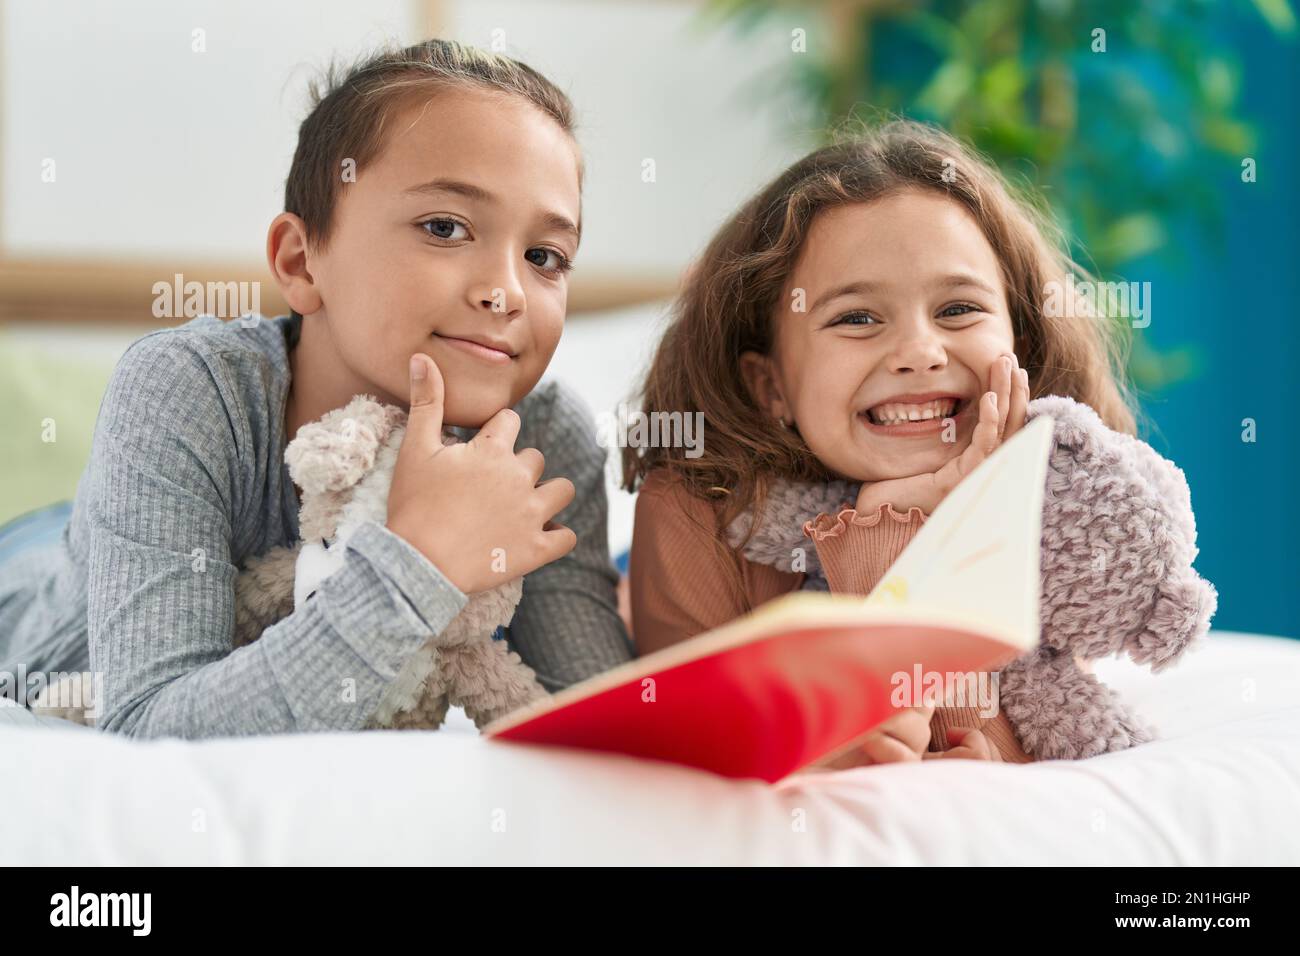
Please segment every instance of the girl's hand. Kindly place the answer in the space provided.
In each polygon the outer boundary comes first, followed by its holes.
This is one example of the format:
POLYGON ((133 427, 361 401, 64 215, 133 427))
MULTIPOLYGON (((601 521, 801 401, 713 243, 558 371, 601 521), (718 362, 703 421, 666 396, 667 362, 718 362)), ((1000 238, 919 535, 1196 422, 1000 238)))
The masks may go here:
POLYGON ((550 520, 575 498, 575 487, 567 478, 556 478, 537 484, 544 470, 544 456, 534 448, 512 451, 520 425, 518 413, 507 407, 488 420, 470 442, 443 446, 444 382, 432 358, 419 352, 412 357, 410 414, 398 455, 388 501, 386 526, 422 553, 460 590, 469 595, 528 573, 569 553, 578 543, 574 531, 550 520))
POLYGON ((948 733, 949 740, 957 745, 946 751, 923 753, 923 759, 966 759, 987 760, 993 762, 1003 762, 1003 758, 999 751, 980 730, 972 728, 949 728, 948 733))
POLYGON ((895 509, 902 512, 916 506, 929 515, 944 497, 1002 443, 1022 427, 1026 419, 1029 389, 1027 372, 1019 368, 1015 353, 1006 353, 994 361, 989 371, 989 389, 981 397, 978 408, 978 420, 968 447, 936 472, 863 484, 859 492, 856 507, 857 513, 873 513, 883 504, 888 503, 895 509))
POLYGON ((931 736, 930 724, 936 707, 932 703, 924 706, 910 708, 885 720, 866 736, 858 747, 832 760, 825 760, 808 766, 808 770, 838 770, 852 767, 886 763, 918 761, 925 755, 931 736))

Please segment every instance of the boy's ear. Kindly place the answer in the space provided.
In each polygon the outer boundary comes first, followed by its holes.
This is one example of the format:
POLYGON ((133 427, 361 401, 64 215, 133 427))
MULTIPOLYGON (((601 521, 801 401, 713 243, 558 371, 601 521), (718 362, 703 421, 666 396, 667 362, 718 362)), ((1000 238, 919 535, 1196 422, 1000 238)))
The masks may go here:
POLYGON ((759 408, 774 418, 783 418, 788 421, 790 417, 772 359, 753 350, 741 353, 740 364, 741 373, 752 400, 759 408))
POLYGON ((284 212, 275 218, 268 229, 267 246, 267 259, 274 279, 292 310, 304 316, 318 312, 323 303, 307 264, 307 233, 304 221, 295 214, 284 212))

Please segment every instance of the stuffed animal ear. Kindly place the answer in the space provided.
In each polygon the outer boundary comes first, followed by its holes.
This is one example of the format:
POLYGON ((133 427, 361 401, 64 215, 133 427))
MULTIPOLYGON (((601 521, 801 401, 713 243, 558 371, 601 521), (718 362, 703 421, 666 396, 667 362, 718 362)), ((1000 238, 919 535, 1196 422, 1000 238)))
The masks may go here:
POLYGON ((1180 469, 1141 440, 1109 429, 1090 407, 1063 396, 1049 396, 1030 403, 1030 414, 1046 412, 1055 420, 1054 445, 1048 468, 1041 554, 1043 587, 1040 617, 1044 644, 1087 660, 1123 653, 1157 671, 1174 661, 1206 631, 1217 602, 1215 591, 1191 566, 1196 555, 1195 526, 1187 483, 1180 469))
MULTIPOLYGON (((302 426, 284 453, 292 479, 307 494, 340 491, 353 486, 373 468, 377 451, 398 422, 391 406, 383 405, 369 395, 357 395, 347 406, 329 412, 318 421, 302 426)), ((406 414, 396 409, 403 418, 406 414)))
POLYGON ((1125 640, 1124 649, 1135 662, 1150 665, 1152 672, 1157 674, 1189 648, 1197 646, 1208 631, 1210 621, 1217 608, 1217 592, 1211 583, 1201 577, 1191 565, 1197 554, 1195 520, 1191 505, 1190 489, 1182 470, 1143 443, 1133 441, 1134 471, 1142 476, 1158 504, 1152 537, 1158 562, 1153 567, 1164 572, 1155 589, 1154 599, 1144 626, 1125 640))
POLYGON ((1179 572, 1168 576, 1159 584, 1156 600, 1143 628, 1126 639, 1124 649, 1135 662, 1149 665, 1153 673, 1158 673, 1178 658, 1185 651, 1203 644, 1210 620, 1217 608, 1217 592, 1212 584, 1199 576, 1192 568, 1186 567, 1179 572))

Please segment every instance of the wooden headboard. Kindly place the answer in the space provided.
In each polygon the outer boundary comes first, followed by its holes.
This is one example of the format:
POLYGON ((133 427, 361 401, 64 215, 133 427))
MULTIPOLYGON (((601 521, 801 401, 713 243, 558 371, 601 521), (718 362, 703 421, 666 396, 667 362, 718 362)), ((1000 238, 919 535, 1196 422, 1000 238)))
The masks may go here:
MULTIPOLYGON (((182 276, 182 285, 197 281, 201 286, 246 283, 246 299, 256 290, 259 312, 269 317, 290 311, 266 267, 234 263, 92 259, 35 258, 7 259, 0 251, 0 322, 59 322, 175 325, 191 317, 169 309, 168 316, 155 316, 156 284, 161 282, 176 288, 175 276, 182 276)), ((677 289, 677 275, 619 275, 591 270, 573 279, 569 292, 567 313, 571 316, 669 299, 677 289)), ((231 310, 220 318, 233 318, 241 313, 232 303, 231 310)))

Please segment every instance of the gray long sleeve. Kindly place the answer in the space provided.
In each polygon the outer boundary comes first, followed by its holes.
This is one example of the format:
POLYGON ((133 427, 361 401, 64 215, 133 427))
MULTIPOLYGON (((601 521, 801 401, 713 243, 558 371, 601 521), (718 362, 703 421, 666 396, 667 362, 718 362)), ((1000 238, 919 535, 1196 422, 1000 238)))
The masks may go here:
POLYGON ((249 645, 232 651, 236 566, 230 542, 248 533, 245 517, 257 518, 246 472, 262 457, 251 451, 258 438, 248 419, 228 414, 222 392, 240 380, 222 381, 231 367, 219 362, 216 378, 204 355, 172 337, 154 336, 132 347, 117 368, 104 395, 92 449, 88 555, 88 634, 91 671, 104 675, 99 728, 144 737, 171 735, 194 737, 360 728, 406 656, 447 625, 468 600, 432 564, 393 533, 377 525, 363 527, 350 545, 344 569, 324 581, 316 596, 249 645))
MULTIPOLYGON (((147 335, 132 345, 118 363, 101 404, 90 456, 59 553, 48 565, 61 581, 40 593, 85 601, 85 614, 71 614, 36 595, 13 626, 5 656, 20 659, 28 669, 73 667, 88 648, 89 669, 103 678, 97 728, 142 737, 177 736, 188 738, 361 728, 407 656, 449 623, 468 600, 431 562, 395 533, 369 522, 350 540, 343 568, 323 581, 314 596, 248 646, 233 649, 235 577, 245 560, 298 537, 296 501, 283 457, 285 404, 289 383, 288 349, 296 339, 296 319, 286 316, 244 328, 208 317, 147 335), (85 622, 79 649, 74 634, 60 634, 61 648, 53 650, 44 631, 63 618, 85 622)), ((580 537, 575 552, 525 577, 523 598, 507 637, 549 690, 556 690, 632 658, 632 648, 616 611, 614 574, 605 539, 603 457, 588 426, 589 415, 568 389, 546 382, 517 405, 522 423, 518 447, 535 446, 545 453, 547 475, 563 474, 575 481, 579 497, 558 517, 580 537)))
POLYGON ((633 659, 635 652, 617 608, 618 573, 611 562, 608 545, 604 450, 596 444, 592 412, 573 391, 558 383, 547 383, 538 389, 521 429, 515 448, 538 447, 547 457, 542 479, 565 476, 575 484, 575 499, 554 519, 575 531, 578 544, 570 554, 524 577, 523 598, 508 631, 509 644, 536 671, 540 683, 551 693, 633 659))

